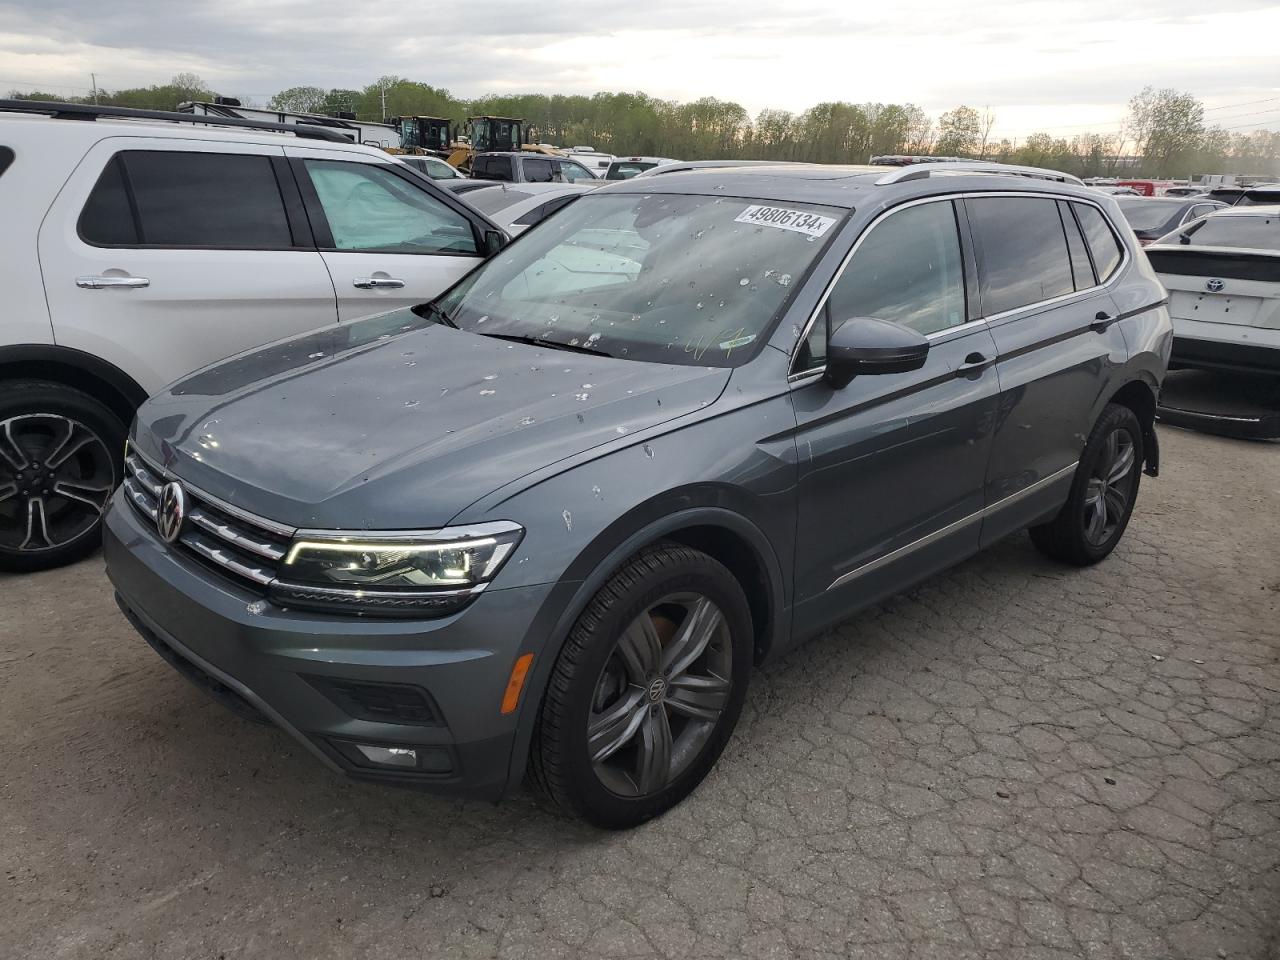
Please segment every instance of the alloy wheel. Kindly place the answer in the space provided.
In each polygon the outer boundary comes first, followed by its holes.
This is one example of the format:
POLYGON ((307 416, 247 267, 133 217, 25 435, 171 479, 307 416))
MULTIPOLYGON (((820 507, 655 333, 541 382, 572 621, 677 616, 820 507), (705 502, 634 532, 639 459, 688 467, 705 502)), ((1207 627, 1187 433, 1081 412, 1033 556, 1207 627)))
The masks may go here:
POLYGON ((0 422, 0 549, 32 554, 61 548, 91 533, 96 528, 116 483, 115 468, 106 445, 97 433, 78 421, 62 415, 38 413, 19 415, 0 422))
POLYGON ((1134 442, 1126 430, 1117 429, 1108 434, 1086 484, 1084 503, 1085 538, 1095 547, 1107 542, 1124 520, 1133 491, 1134 442))
POLYGON ((588 748, 593 768, 601 783, 616 795, 631 797, 652 795, 672 783, 695 759, 712 736, 731 698, 732 644, 727 620, 718 605, 697 592, 669 594, 643 611, 622 632, 595 686, 588 721, 588 748))

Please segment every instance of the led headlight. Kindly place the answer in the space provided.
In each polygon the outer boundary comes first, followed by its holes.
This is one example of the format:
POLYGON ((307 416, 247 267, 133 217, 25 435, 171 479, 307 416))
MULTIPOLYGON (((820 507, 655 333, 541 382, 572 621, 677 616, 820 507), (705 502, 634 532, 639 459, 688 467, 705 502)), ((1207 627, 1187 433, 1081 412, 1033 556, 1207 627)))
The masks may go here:
POLYGON ((524 529, 515 523, 499 522, 421 532, 392 533, 344 533, 329 531, 298 531, 283 560, 270 594, 276 602, 287 605, 396 616, 441 616, 463 608, 498 572, 520 541, 524 529))

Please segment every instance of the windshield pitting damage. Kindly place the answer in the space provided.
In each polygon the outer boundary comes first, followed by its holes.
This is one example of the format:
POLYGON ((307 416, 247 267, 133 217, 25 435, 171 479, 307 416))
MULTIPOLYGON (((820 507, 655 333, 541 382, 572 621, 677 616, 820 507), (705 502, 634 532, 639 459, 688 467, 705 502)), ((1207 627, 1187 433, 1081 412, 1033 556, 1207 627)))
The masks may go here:
POLYGON ((626 193, 582 198, 479 268, 437 303, 447 321, 471 333, 635 360, 731 367, 747 358, 785 304, 797 280, 818 255, 845 211, 807 204, 755 202, 726 197, 626 193))

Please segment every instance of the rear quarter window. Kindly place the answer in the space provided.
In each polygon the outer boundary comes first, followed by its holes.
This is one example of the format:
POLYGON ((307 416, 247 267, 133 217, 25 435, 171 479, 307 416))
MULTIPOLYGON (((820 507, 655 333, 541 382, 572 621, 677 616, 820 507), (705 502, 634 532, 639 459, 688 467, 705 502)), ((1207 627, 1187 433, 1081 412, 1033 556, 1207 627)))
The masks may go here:
POLYGON ((1123 247, 1099 209, 1090 204, 1075 202, 1072 206, 1076 214, 1090 251, 1099 281, 1104 283, 1113 276, 1123 257, 1123 247))
POLYGON ((0 146, 0 176, 4 173, 12 163, 15 157, 14 151, 8 147, 0 146))

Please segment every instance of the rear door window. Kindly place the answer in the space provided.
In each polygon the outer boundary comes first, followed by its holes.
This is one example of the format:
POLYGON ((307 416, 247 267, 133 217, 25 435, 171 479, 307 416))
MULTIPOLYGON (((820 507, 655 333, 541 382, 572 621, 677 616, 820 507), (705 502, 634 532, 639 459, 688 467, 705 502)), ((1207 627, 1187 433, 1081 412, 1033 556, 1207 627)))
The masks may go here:
POLYGON ((269 156, 173 151, 123 151, 107 165, 84 208, 80 221, 81 235, 87 242, 103 245, 140 245, 173 248, 263 249, 293 249, 293 243, 283 200, 269 156))
POLYGON ((1098 208, 1090 204, 1076 202, 1071 205, 1076 213, 1091 253, 1094 266, 1100 282, 1105 282, 1114 274, 1122 259, 1122 245, 1098 208))
POLYGON ((553 182, 555 171, 552 161, 548 159, 526 157, 522 159, 524 178, 525 182, 553 182))
POLYGON ((513 180, 512 167, 512 158, 505 156, 478 157, 475 164, 474 175, 480 178, 509 182, 513 180))
POLYGON ((980 287, 984 315, 991 316, 1075 292, 1075 287, 1066 237, 1056 203, 1052 198, 1010 196, 969 198, 965 201, 981 260, 980 287))

